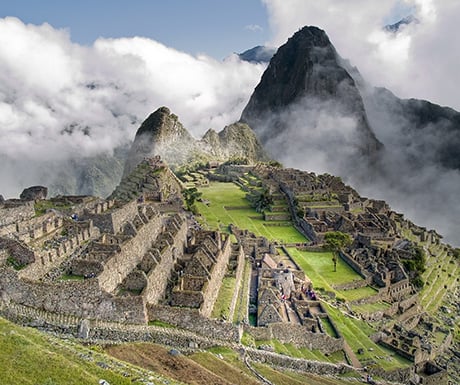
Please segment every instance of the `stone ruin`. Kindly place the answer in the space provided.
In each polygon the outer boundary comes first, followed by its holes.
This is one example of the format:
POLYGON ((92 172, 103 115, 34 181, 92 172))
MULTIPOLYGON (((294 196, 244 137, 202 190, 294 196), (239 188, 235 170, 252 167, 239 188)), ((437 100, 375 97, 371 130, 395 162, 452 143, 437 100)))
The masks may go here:
MULTIPOLYGON (((260 185, 266 187, 273 196, 282 193, 289 205, 297 228, 313 241, 309 247, 320 247, 325 233, 329 231, 342 231, 350 234, 354 240, 353 245, 340 253, 342 259, 364 278, 364 284, 374 286, 379 292, 368 300, 369 303, 383 301, 392 304, 388 310, 376 316, 378 320, 396 318, 404 327, 393 329, 379 341, 417 364, 434 358, 450 344, 449 333, 435 353, 425 344, 408 344, 409 336, 412 331, 421 326, 420 307, 417 290, 412 283, 413 274, 403 266, 403 262, 414 258, 414 242, 401 236, 401 230, 409 231, 417 242, 426 242, 425 251, 432 245, 439 245, 441 238, 435 231, 416 226, 399 214, 392 211, 385 202, 360 197, 354 190, 344 184, 339 178, 328 175, 319 175, 291 169, 282 169, 261 164, 254 167, 228 166, 223 172, 233 180, 240 181, 242 173, 250 173, 258 179, 260 185), (398 339, 407 342, 395 344, 398 339)), ((275 280, 273 275, 266 273, 267 285, 263 289, 257 314, 263 324, 286 321, 280 296, 281 290, 273 289, 275 280)), ((307 324, 309 317, 305 320, 299 314, 311 315, 311 311, 303 307, 301 296, 292 306, 296 310, 298 319, 307 324)), ((273 269, 276 263, 265 257, 261 259, 263 266, 273 269)), ((253 240, 252 245, 254 255, 257 248, 253 240)), ((351 286, 343 289, 351 289, 356 287, 351 286)), ((368 319, 375 319, 370 314, 368 319)))
MULTIPOLYGON (((260 339, 277 339, 284 343, 294 343, 301 347, 316 348, 329 353, 343 349, 343 340, 315 293, 311 282, 290 256, 287 250, 247 231, 230 227, 238 243, 232 244, 229 236, 216 231, 204 231, 182 210, 180 194, 182 187, 179 181, 160 159, 144 159, 131 175, 126 176, 108 200, 84 196, 56 197, 50 200, 51 208, 41 215, 36 216, 33 200, 4 200, 0 202, 0 286, 2 315, 13 309, 32 309, 87 320, 145 325, 152 320, 162 320, 182 327, 200 329, 207 325, 217 338, 225 336, 238 341, 239 329, 208 322, 225 274, 236 276, 236 289, 232 299, 230 315, 236 314, 240 297, 247 295, 249 305, 240 317, 247 332, 260 339), (242 285, 245 260, 250 261, 253 274, 246 294, 242 285), (324 322, 329 322, 337 334, 331 337, 325 331, 324 322), (249 326, 250 314, 256 317, 257 327, 249 326)), ((233 180, 248 170, 279 199, 285 199, 297 228, 312 240, 311 244, 298 247, 320 247, 325 231, 345 231, 353 236, 354 244, 340 256, 363 277, 365 283, 379 289, 373 301, 384 300, 391 304, 383 317, 396 317, 399 323, 381 333, 380 342, 417 364, 417 375, 425 381, 446 375, 443 370, 436 371, 427 363, 435 359, 439 349, 428 348, 426 337, 414 331, 425 322, 420 312, 417 293, 400 260, 412 258, 411 242, 398 236, 400 228, 410 230, 419 240, 439 245, 441 237, 436 233, 416 226, 391 210, 384 202, 363 198, 335 177, 259 165, 255 167, 228 168, 233 180)), ((443 349, 450 345, 446 340, 443 349)))

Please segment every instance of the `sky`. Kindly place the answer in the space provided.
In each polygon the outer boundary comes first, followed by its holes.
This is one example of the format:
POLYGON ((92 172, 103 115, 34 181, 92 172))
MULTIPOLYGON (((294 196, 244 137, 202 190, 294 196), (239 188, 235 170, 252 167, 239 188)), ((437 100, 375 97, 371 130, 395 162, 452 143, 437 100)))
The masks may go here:
POLYGON ((68 29, 73 42, 90 46, 98 37, 113 38, 141 36, 156 40, 175 49, 195 55, 204 53, 221 60, 233 52, 240 52, 266 42, 269 35, 267 12, 265 5, 258 0, 170 0, 166 1, 154 0, 80 0, 76 1, 50 0, 16 0, 3 2, 0 6, 0 17, 15 16, 21 19, 26 24, 30 23, 38 25, 46 22, 58 29, 68 29))

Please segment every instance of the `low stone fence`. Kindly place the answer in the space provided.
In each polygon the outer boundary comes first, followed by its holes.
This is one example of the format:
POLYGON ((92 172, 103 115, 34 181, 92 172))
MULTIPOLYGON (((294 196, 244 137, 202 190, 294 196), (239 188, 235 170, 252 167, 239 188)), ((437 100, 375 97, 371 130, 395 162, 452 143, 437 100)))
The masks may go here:
POLYGON ((268 340, 275 339, 283 343, 288 343, 300 348, 304 347, 313 350, 319 350, 324 353, 333 353, 343 349, 343 338, 334 338, 322 333, 313 333, 304 326, 300 325, 294 325, 283 323, 274 323, 268 325, 265 327, 254 327, 245 325, 244 330, 256 340, 268 340))
POLYGON ((178 307, 163 306, 157 305, 159 306, 150 306, 148 309, 148 316, 149 320, 156 320, 168 323, 175 326, 183 328, 204 336, 208 336, 211 338, 229 341, 238 342, 240 337, 240 331, 238 326, 225 322, 217 320, 209 319, 200 315, 198 309, 176 308, 178 307))
POLYGON ((247 348, 246 353, 251 361, 261 363, 267 364, 273 367, 281 368, 284 370, 290 370, 310 373, 320 375, 337 375, 355 371, 354 368, 345 364, 336 364, 295 358, 274 353, 261 350, 247 348))
MULTIPOLYGON (((360 288, 368 286, 370 283, 371 279, 366 279, 362 280, 359 280, 346 283, 342 284, 338 284, 333 286, 335 290, 351 290, 360 288)), ((377 302, 375 301, 374 301, 372 302, 377 302)))

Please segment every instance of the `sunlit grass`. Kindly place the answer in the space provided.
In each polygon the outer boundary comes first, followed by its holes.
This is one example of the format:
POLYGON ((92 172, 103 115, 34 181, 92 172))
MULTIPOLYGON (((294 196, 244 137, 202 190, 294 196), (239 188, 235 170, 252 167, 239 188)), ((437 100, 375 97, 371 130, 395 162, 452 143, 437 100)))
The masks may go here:
POLYGON ((333 287, 335 285, 347 283, 364 279, 358 274, 347 264, 343 260, 338 258, 336 271, 335 272, 331 252, 318 252, 302 251, 295 248, 288 248, 289 253, 297 264, 312 281, 315 287, 321 287, 329 291, 335 291, 333 287))
POLYGON ((201 220, 208 228, 226 230, 231 223, 240 228, 249 230, 258 236, 263 236, 272 241, 277 241, 281 243, 303 243, 309 241, 289 222, 284 221, 283 226, 269 226, 274 222, 267 222, 263 219, 263 215, 255 211, 250 205, 243 190, 233 183, 219 183, 213 182, 207 187, 200 188, 203 202, 197 202, 196 206, 199 212, 202 216, 201 220))

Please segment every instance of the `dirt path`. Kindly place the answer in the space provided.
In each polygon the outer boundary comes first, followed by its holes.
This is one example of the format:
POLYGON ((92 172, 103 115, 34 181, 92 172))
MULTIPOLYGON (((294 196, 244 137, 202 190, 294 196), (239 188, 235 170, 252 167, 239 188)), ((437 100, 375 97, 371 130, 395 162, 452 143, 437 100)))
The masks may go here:
POLYGON ((344 350, 347 355, 351 361, 351 365, 355 368, 358 369, 362 369, 362 366, 360 362, 357 358, 355 354, 351 348, 345 340, 344 342, 344 350))

